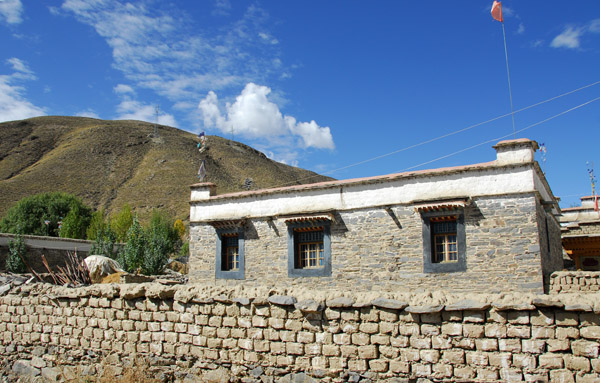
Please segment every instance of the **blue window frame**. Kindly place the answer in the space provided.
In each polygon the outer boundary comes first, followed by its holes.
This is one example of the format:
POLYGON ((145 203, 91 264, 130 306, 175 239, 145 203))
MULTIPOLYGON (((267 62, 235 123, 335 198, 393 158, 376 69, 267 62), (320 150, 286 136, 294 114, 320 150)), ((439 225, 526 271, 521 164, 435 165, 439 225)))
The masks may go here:
POLYGON ((331 275, 331 244, 330 231, 331 221, 323 218, 317 219, 299 219, 297 220, 291 219, 285 222, 288 224, 288 277, 319 277, 331 275))
POLYGON ((464 215, 461 210, 446 211, 422 213, 423 249, 423 273, 442 273, 466 271, 467 267, 466 260, 466 240, 464 220, 464 215))
POLYGON ((216 251, 216 279, 245 279, 245 262, 244 239, 244 232, 242 227, 233 229, 216 229, 217 240, 216 251))

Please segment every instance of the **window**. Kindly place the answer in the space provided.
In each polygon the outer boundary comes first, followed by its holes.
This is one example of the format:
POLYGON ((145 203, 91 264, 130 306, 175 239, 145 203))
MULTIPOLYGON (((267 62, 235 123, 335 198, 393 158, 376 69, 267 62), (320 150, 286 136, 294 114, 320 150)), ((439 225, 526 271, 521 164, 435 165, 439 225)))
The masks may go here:
POLYGON ((424 273, 450 272, 466 271, 466 243, 464 221, 462 210, 457 209, 453 211, 444 211, 422 212, 423 227, 424 273))
POLYGON ((313 216, 311 217, 298 217, 287 220, 288 228, 288 275, 292 277, 331 276, 331 252, 330 229, 330 220, 328 216, 313 216))
POLYGON ((458 261, 457 232, 457 216, 445 216, 443 217, 432 217, 430 221, 433 240, 433 245, 432 262, 437 263, 458 261))
POLYGON ((237 228, 217 229, 216 264, 216 278, 221 279, 245 279, 245 273, 244 244, 243 227, 237 228))

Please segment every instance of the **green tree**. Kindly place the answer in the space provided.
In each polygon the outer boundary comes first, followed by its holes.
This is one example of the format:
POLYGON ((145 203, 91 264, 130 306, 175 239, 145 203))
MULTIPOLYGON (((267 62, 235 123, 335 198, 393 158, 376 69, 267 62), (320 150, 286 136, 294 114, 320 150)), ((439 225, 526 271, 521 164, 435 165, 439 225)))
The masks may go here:
POLYGON ((97 231, 95 235, 94 243, 91 248, 90 254, 95 255, 103 255, 114 259, 117 255, 115 249, 116 237, 111 228, 110 223, 97 227, 97 231))
POLYGON ((73 195, 60 192, 50 192, 35 195, 23 198, 10 208, 0 222, 0 231, 3 232, 17 234, 20 229, 22 234, 37 235, 59 236, 59 222, 65 218, 73 208, 77 208, 80 216, 84 223, 88 220, 91 215, 91 209, 84 204, 80 199, 73 195))
POLYGON ((90 223, 86 230, 86 238, 92 241, 96 240, 98 234, 102 232, 106 229, 107 224, 105 216, 105 211, 102 209, 92 213, 90 223))
POLYGON ((91 222, 91 209, 82 206, 78 204, 72 204, 71 208, 66 216, 62 221, 62 225, 60 228, 60 237, 67 238, 84 239, 86 235, 86 230, 91 222))
POLYGON ((147 243, 146 234, 143 229, 136 216, 135 218, 134 216, 132 224, 127 233, 126 242, 122 250, 119 254, 118 259, 124 270, 128 272, 136 272, 141 269, 145 254, 147 243))
POLYGON ((176 246, 180 239, 179 233, 171 218, 170 218, 163 212, 158 210, 154 210, 151 219, 147 232, 147 245, 141 272, 148 275, 161 273, 168 262, 170 254, 174 252, 176 246))
POLYGON ((128 234, 128 232, 133 223, 134 219, 129 204, 125 204, 120 211, 116 215, 111 218, 111 225, 112 229, 116 236, 118 242, 125 242, 128 234))
POLYGON ((11 240, 9 243, 9 252, 8 256, 6 260, 6 268, 9 272, 18 273, 22 273, 26 271, 26 267, 23 259, 26 254, 26 249, 24 240, 22 234, 18 233, 15 240, 11 240))

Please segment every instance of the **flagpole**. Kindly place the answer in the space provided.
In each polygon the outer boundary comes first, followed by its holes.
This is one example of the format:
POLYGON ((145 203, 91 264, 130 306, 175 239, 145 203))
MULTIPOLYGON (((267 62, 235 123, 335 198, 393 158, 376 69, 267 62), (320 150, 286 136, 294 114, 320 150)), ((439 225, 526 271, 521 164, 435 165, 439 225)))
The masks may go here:
POLYGON ((501 21, 502 26, 503 36, 504 41, 505 55, 507 71, 507 75, 509 91, 510 101, 513 130, 513 138, 516 138, 516 130, 515 125, 514 112, 512 94, 509 66, 507 51, 507 47, 505 31, 504 23, 502 22, 501 21))

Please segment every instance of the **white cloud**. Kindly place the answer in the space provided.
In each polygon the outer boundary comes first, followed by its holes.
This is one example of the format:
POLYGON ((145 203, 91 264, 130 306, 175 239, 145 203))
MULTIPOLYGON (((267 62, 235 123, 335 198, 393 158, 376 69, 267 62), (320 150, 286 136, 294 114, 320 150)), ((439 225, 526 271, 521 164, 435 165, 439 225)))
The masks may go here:
POLYGON ((215 7, 212 13, 213 15, 222 16, 226 16, 230 14, 231 8, 232 8, 230 3, 229 0, 216 0, 215 3, 215 7))
POLYGON ((0 0, 0 21, 4 21, 8 24, 18 24, 22 22, 22 16, 23 8, 22 4, 20 0, 0 0))
POLYGON ((17 58, 13 58, 6 59, 6 63, 12 67, 15 72, 12 76, 15 78, 26 80, 34 80, 37 78, 34 74, 29 68, 25 62, 17 58))
MULTIPOLYGON (((62 5, 63 12, 72 14, 81 22, 93 27, 112 49, 114 64, 135 87, 150 89, 174 102, 196 100, 198 94, 204 94, 210 90, 221 90, 225 88, 238 87, 250 81, 259 81, 282 70, 280 62, 275 61, 279 53, 276 43, 277 39, 269 35, 265 30, 267 15, 258 7, 250 6, 242 18, 218 29, 203 30, 191 24, 190 18, 168 5, 159 7, 145 5, 154 3, 143 1, 124 3, 115 0, 66 0, 62 5)), ((216 9, 226 12, 232 7, 228 0, 218 0, 215 5, 216 9)))
POLYGON ((123 84, 119 84, 113 88, 114 92, 118 94, 135 94, 135 92, 131 86, 123 84))
POLYGON ((293 138, 299 139, 298 144, 302 148, 335 149, 335 147, 329 127, 321 127, 315 121, 307 122, 297 122, 294 117, 282 115, 278 106, 267 98, 272 89, 252 83, 248 83, 232 104, 228 103, 225 106, 225 114, 221 113, 217 96, 212 90, 198 105, 202 115, 205 128, 215 128, 225 133, 233 132, 237 135, 252 139, 259 139, 273 145, 281 145, 293 138))
POLYGON ((523 23, 520 23, 517 31, 517 34, 523 34, 525 31, 525 27, 523 23))
POLYGON ((88 110, 84 110, 77 113, 74 115, 81 117, 88 117, 93 118, 100 119, 99 115, 94 111, 91 109, 86 109, 88 110))
POLYGON ((594 33, 600 33, 600 19, 594 19, 596 20, 592 20, 588 25, 588 28, 589 32, 594 33))
MULTIPOLYGON (((156 116, 156 107, 148 104, 144 104, 134 100, 124 100, 118 105, 117 110, 119 114, 116 119, 125 120, 138 120, 153 123, 157 121, 156 116)), ((159 109, 158 122, 160 124, 174 127, 178 126, 173 115, 162 112, 162 114, 159 109)))
POLYGON ((577 49, 581 47, 581 42, 584 36, 591 33, 600 33, 600 19, 595 19, 585 24, 577 26, 568 26, 564 28, 563 32, 554 38, 549 46, 556 48, 560 48, 577 49))
POLYGON ((30 70, 25 62, 17 58, 10 58, 5 61, 15 72, 9 75, 0 75, 0 121, 7 121, 18 120, 42 115, 46 114, 43 108, 36 106, 25 98, 25 88, 20 84, 26 80, 33 80, 36 78, 33 72, 30 70))
POLYGON ((563 48, 574 49, 579 48, 580 44, 580 38, 582 34, 583 30, 580 28, 567 27, 563 32, 554 38, 550 44, 551 47, 558 48, 563 48))

